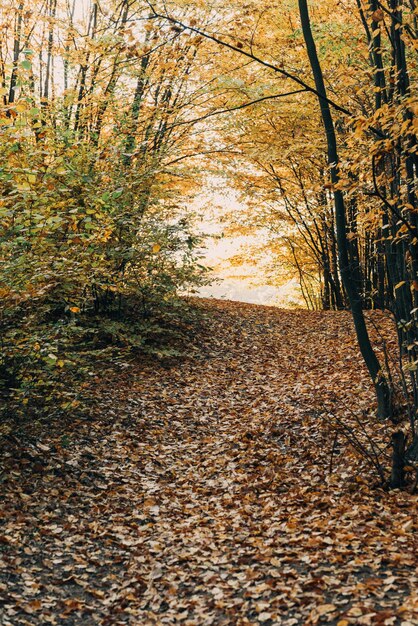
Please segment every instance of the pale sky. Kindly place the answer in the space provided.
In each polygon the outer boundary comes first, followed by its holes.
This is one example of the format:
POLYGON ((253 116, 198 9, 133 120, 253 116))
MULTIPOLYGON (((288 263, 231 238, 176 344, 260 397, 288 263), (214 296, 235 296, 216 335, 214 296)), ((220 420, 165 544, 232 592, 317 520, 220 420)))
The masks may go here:
POLYGON ((261 230, 253 235, 249 236, 225 236, 218 238, 223 233, 225 226, 222 222, 222 214, 231 210, 235 212, 244 211, 244 207, 239 201, 236 192, 232 189, 225 189, 222 185, 222 194, 217 191, 221 182, 214 177, 208 184, 204 194, 195 203, 195 209, 203 214, 203 221, 198 225, 202 232, 215 235, 207 240, 202 263, 214 268, 213 276, 219 280, 214 284, 200 289, 199 294, 203 297, 211 297, 242 301, 256 304, 273 305, 287 307, 299 301, 297 281, 290 281, 283 286, 277 287, 266 284, 262 267, 249 264, 232 267, 229 260, 252 244, 256 245, 260 243, 260 238, 265 238, 265 234, 261 230))

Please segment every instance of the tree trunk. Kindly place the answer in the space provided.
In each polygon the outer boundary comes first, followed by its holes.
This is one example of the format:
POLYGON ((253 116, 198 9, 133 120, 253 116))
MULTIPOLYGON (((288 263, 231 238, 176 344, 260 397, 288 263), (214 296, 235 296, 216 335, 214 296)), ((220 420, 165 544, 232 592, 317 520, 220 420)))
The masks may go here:
POLYGON ((306 47, 315 83, 323 123, 326 135, 328 160, 333 188, 336 222, 338 251, 340 268, 343 284, 349 301, 359 345, 363 358, 374 384, 377 400, 379 418, 391 418, 391 394, 390 389, 371 344, 364 317, 361 299, 350 266, 346 233, 346 218, 344 198, 341 190, 336 188, 339 181, 338 152, 335 128, 329 104, 321 67, 311 29, 307 0, 298 0, 299 10, 306 47))
POLYGON ((405 449, 406 439, 405 435, 401 430, 392 434, 392 468, 390 484, 390 488, 402 488, 405 484, 405 472, 404 468, 405 462, 405 449))

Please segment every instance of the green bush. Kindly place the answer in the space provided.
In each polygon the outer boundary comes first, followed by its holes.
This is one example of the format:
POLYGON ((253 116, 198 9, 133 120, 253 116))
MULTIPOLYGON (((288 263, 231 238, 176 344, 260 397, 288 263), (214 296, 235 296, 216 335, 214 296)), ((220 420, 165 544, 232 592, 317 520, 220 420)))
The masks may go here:
POLYGON ((24 126, 16 124, 2 128, 0 182, 0 258, 2 265, 0 281, 0 330, 1 334, 0 381, 3 415, 10 417, 51 414, 80 408, 83 403, 83 388, 94 371, 94 361, 107 350, 151 349, 154 341, 156 351, 164 351, 160 327, 156 330, 155 319, 179 308, 179 292, 195 287, 206 280, 206 271, 198 262, 196 251, 201 239, 192 234, 190 225, 173 204, 157 177, 153 177, 153 187, 135 170, 124 168, 116 151, 113 161, 107 156, 106 167, 97 157, 97 149, 83 143, 70 142, 67 136, 59 139, 49 130, 48 141, 36 142, 24 126))

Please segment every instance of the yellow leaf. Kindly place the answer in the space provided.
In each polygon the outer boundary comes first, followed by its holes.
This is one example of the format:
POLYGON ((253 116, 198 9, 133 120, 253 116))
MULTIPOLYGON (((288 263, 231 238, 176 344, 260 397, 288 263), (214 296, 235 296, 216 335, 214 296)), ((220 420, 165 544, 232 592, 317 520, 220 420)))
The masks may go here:
POLYGON ((396 290, 406 283, 406 281, 400 281, 399 283, 395 285, 394 290, 396 290))
POLYGON ((161 250, 161 246, 158 244, 154 244, 152 248, 152 252, 155 254, 159 252, 161 250))
POLYGON ((80 308, 76 306, 73 306, 72 308, 71 306, 69 310, 73 313, 78 313, 80 312, 80 308))
POLYGON ((1 97, 8 94, 8 89, 7 89, 3 87, 1 88, 0 89, 0 97, 1 97))
POLYGON ((25 191, 30 190, 30 184, 26 181, 22 181, 24 182, 17 183, 17 185, 16 186, 19 191, 25 191))
POLYGON ((0 120, 0 125, 5 126, 11 125, 12 124, 12 120, 9 118, 5 117, 1 117, 0 120))

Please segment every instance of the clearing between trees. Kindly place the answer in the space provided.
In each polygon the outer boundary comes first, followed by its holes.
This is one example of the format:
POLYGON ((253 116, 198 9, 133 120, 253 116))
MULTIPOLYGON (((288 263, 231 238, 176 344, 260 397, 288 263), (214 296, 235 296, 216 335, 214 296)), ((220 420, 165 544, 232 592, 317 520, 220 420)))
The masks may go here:
POLYGON ((389 449, 374 454, 367 440, 367 429, 373 429, 375 452, 380 439, 387 445, 387 424, 379 424, 373 416, 373 388, 359 355, 349 312, 290 311, 240 303, 206 300, 196 304, 204 313, 202 332, 194 338, 183 358, 167 361, 152 359, 121 364, 95 384, 101 407, 93 419, 52 426, 44 436, 26 440, 24 445, 9 435, 3 472, 1 606, 2 625, 45 624, 76 625, 103 624, 268 625, 353 624, 418 624, 417 496, 406 491, 385 491, 371 459, 379 458, 384 465, 389 449), (350 428, 361 417, 365 437, 356 425, 358 441, 349 442, 350 428), (365 453, 358 452, 360 438, 365 453))

